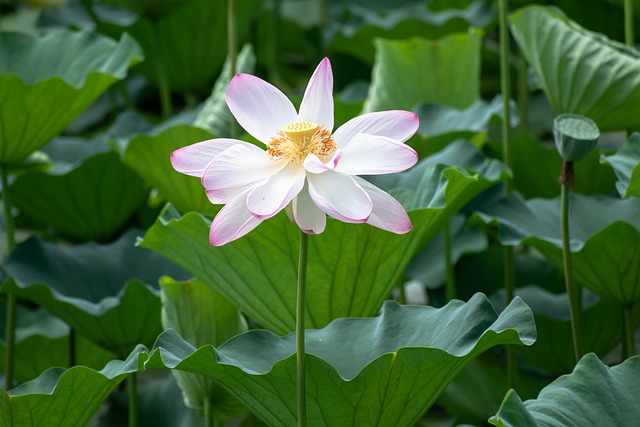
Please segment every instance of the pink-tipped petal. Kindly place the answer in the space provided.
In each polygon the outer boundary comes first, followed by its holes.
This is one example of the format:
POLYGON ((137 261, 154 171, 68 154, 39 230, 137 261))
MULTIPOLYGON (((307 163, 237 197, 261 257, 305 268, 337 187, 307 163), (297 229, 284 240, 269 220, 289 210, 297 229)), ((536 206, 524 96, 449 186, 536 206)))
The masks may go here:
POLYGON ((237 74, 231 81, 226 92, 226 100, 230 110, 240 125, 251 135, 263 143, 267 144, 283 126, 296 121, 297 115, 295 108, 291 102, 279 89, 259 78, 246 74, 237 74))
POLYGON ((345 148, 356 134, 361 133, 388 137, 403 142, 413 136, 417 130, 419 125, 419 118, 413 113, 408 111, 396 110, 375 112, 362 115, 350 120, 335 131, 333 136, 336 144, 339 148, 345 148))
POLYGON ((295 164, 291 164, 276 174, 271 176, 263 183, 254 187, 249 193, 247 199, 247 207, 252 214, 260 219, 267 219, 275 215, 287 205, 301 190, 304 184, 305 178, 305 173, 304 169, 295 164))
POLYGON ((219 138, 204 141, 187 146, 174 151, 170 157, 173 168, 177 171, 187 175, 202 177, 207 166, 216 156, 226 149, 236 144, 244 142, 236 140, 219 138))
POLYGON ((323 126, 329 131, 333 130, 334 120, 333 85, 333 79, 330 61, 325 57, 317 67, 309 81, 302 100, 298 116, 298 121, 310 121, 323 126))
POLYGON ((225 201, 244 191, 249 187, 264 180, 277 173, 285 167, 287 162, 283 160, 273 161, 263 150, 249 143, 239 143, 227 149, 214 158, 207 167, 202 178, 202 182, 211 201, 215 203, 214 200, 225 201))
POLYGON ((387 137, 360 133, 355 135, 347 146, 343 149, 342 158, 335 170, 350 175, 370 175, 392 173, 403 171, 415 165, 418 159, 418 155, 410 146, 387 137))
POLYGON ((322 173, 326 171, 335 169, 339 162, 341 158, 342 154, 341 150, 337 150, 332 159, 330 159, 327 163, 323 163, 317 156, 313 154, 309 154, 305 159, 303 163, 304 169, 309 172, 317 174, 322 173))
POLYGON ((211 226, 209 237, 211 246, 221 246, 245 235, 257 227, 262 221, 251 214, 246 207, 247 191, 232 200, 224 206, 214 219, 211 226))
POLYGON ((357 223, 366 222, 370 215, 372 210, 372 201, 366 192, 356 183, 352 177, 330 170, 320 174, 307 174, 309 185, 309 194, 317 206, 326 213, 344 222, 357 223))
POLYGON ((368 193, 373 203, 372 213, 366 222, 376 227, 398 234, 404 234, 408 232, 412 229, 412 224, 404 208, 400 203, 387 193, 362 178, 355 177, 356 182, 368 193))
POLYGON ((320 209, 316 205, 311 198, 308 189, 308 185, 305 185, 298 195, 292 200, 292 208, 295 221, 298 226, 307 234, 320 234, 325 230, 326 224, 326 214, 320 209))

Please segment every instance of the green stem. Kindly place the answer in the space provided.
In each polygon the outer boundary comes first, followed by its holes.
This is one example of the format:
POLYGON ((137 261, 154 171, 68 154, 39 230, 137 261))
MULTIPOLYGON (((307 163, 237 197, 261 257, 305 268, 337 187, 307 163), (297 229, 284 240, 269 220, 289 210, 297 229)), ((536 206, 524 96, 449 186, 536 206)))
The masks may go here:
POLYGON ((138 410, 137 387, 137 373, 134 372, 130 374, 127 381, 128 383, 129 404, 128 411, 128 427, 137 427, 138 423, 138 410))
POLYGON ((206 395, 208 396, 204 396, 203 403, 204 426, 205 427, 213 427, 214 425, 213 413, 212 409, 210 396, 206 395))
POLYGON ((633 326, 632 310, 633 306, 632 304, 625 304, 623 307, 623 317, 624 342, 623 340, 624 353, 623 355, 625 359, 629 358, 636 355, 635 334, 635 330, 633 326))
POLYGON ((399 295, 398 296, 398 302, 403 305, 406 305, 407 301, 406 296, 406 290, 405 285, 402 280, 400 280, 397 286, 399 295))
POLYGON ((633 47, 635 42, 634 37, 634 21, 633 0, 625 0, 624 4, 625 22, 625 43, 629 46, 633 47))
MULTIPOLYGON (((569 301, 574 352, 577 363, 583 355, 583 347, 581 325, 581 290, 575 283, 573 279, 571 253, 569 227, 569 202, 570 182, 564 182, 561 187, 561 229, 563 248, 563 255, 565 279, 567 293, 569 301)), ((569 163, 565 162, 564 169, 569 163)))
POLYGON ((302 427, 306 426, 306 401, 305 378, 305 325, 306 293, 307 260, 308 256, 308 235, 301 230, 300 233, 300 249, 298 270, 297 291, 296 330, 297 375, 297 405, 298 427, 302 427))
MULTIPOLYGON (((502 133, 503 163, 512 170, 511 123, 511 113, 510 109, 511 87, 509 40, 509 32, 507 20, 508 8, 508 0, 499 0, 500 57, 500 66, 502 105, 503 114, 502 121, 502 133)), ((513 261, 513 247, 504 247, 504 278, 507 302, 508 304, 513 298, 515 291, 515 273, 513 261)), ((507 385, 510 389, 515 387, 516 369, 515 353, 512 346, 506 346, 507 356, 507 385)), ((513 181, 510 179, 505 182, 504 187, 505 194, 511 193, 513 186, 513 181)))
MULTIPOLYGON (((228 0, 227 9, 227 40, 228 54, 230 62, 230 68, 232 78, 237 72, 237 56, 238 52, 237 41, 236 18, 236 13, 235 0, 228 0)), ((230 138, 237 138, 238 132, 238 126, 235 118, 231 115, 230 122, 230 138)))
POLYGON ((450 223, 446 222, 444 229, 444 244, 445 260, 447 280, 446 285, 445 291, 446 295, 446 300, 450 301, 456 298, 456 286, 455 281, 454 266, 452 260, 452 247, 451 242, 450 223))
MULTIPOLYGON (((13 293, 8 293, 6 301, 6 319, 5 340, 6 344, 5 363, 5 389, 9 390, 13 388, 14 362, 15 356, 15 337, 17 304, 17 298, 13 293)), ((1 171, 1 179, 4 213, 6 237, 7 251, 7 259, 16 248, 14 223, 11 208, 12 208, 9 189, 9 176, 8 165, 0 165, 1 171)))
POLYGON ((519 57, 518 78, 518 104, 520 112, 519 123, 519 130, 523 133, 528 133, 529 129, 529 99, 528 76, 528 64, 524 56, 521 51, 518 56, 519 57))
POLYGON ((161 110, 161 114, 163 121, 172 116, 171 91, 169 81, 163 66, 162 55, 162 50, 160 44, 159 30, 155 21, 151 23, 152 38, 152 42, 154 54, 153 62, 158 88, 160 98, 161 110))

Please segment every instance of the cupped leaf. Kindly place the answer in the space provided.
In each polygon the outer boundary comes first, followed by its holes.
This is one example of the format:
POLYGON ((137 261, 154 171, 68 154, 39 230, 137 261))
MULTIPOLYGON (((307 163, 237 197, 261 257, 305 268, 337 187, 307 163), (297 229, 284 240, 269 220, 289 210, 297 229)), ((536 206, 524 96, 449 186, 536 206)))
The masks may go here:
MULTIPOLYGON (((177 282, 165 276, 160 282, 162 290, 162 328, 176 330, 185 341, 196 347, 208 344, 218 346, 232 337, 246 331, 248 327, 244 318, 235 306, 223 298, 202 282, 196 279, 184 282, 177 282)), ((209 405, 216 419, 232 418, 247 412, 245 408, 222 387, 209 378, 201 375, 176 370, 172 372, 182 392, 185 404, 189 407, 200 410, 209 405)))
POLYGON ((636 399, 640 391, 640 356, 633 357, 616 366, 610 368, 603 364, 594 354, 588 354, 580 360, 572 374, 560 377, 542 390, 537 399, 522 401, 514 390, 508 392, 497 414, 489 420, 493 425, 501 427, 562 427, 597 426, 633 426, 640 417, 640 407, 636 399))
POLYGON ((16 33, 0 33, 0 129, 0 163, 16 163, 44 145, 63 130, 91 104, 110 85, 126 76, 128 67, 142 60, 141 50, 133 40, 125 34, 118 42, 90 32, 58 31, 36 38, 16 33))
POLYGON ((636 106, 640 104, 640 53, 595 33, 586 30, 567 18, 557 9, 533 5, 517 11, 510 16, 512 32, 524 55, 533 68, 556 114, 567 113, 579 114, 594 120, 601 131, 616 130, 640 127, 640 117, 636 106))
POLYGON ((622 197, 627 197, 631 196, 640 197, 640 134, 636 133, 614 154, 609 156, 602 156, 600 162, 607 163, 612 166, 618 179, 616 186, 619 193, 622 197))
POLYGON ((428 103, 438 103, 461 109, 469 108, 479 98, 480 50, 482 35, 478 29, 470 32, 454 34, 435 41, 419 38, 396 41, 379 39, 375 40, 376 58, 372 73, 372 79, 368 96, 363 109, 367 112, 394 109, 402 109, 411 110, 419 104, 428 103))
POLYGON ((2 285, 2 290, 35 302, 49 310, 87 338, 120 356, 127 355, 137 343, 152 343, 162 329, 160 322, 161 304, 157 289, 158 278, 165 273, 185 278, 184 272, 155 253, 134 247, 134 242, 137 233, 133 230, 114 243, 109 245, 85 244, 70 248, 62 247, 33 238, 18 246, 3 269, 12 277, 2 285))
POLYGON ((125 361, 111 361, 100 372, 84 366, 77 366, 69 369, 53 368, 47 371, 35 380, 21 385, 9 392, 0 389, 0 426, 7 427, 50 425, 74 427, 87 424, 91 418, 114 388, 130 373, 140 370, 146 357, 143 346, 138 346, 125 361))
POLYGON ((121 162, 119 157, 114 151, 94 155, 69 171, 58 171, 54 169, 44 172, 34 172, 20 175, 10 187, 12 201, 21 213, 38 222, 52 227, 64 236, 80 240, 102 240, 110 237, 123 226, 126 222, 145 201, 148 193, 139 177, 121 162))
MULTIPOLYGON (((329 219, 327 230, 309 240, 308 292, 307 323, 313 327, 322 327, 337 317, 364 317, 374 315, 399 280, 416 250, 422 247, 442 228, 443 224, 464 206, 470 199, 508 176, 504 167, 497 162, 484 158, 480 152, 468 144, 458 144, 431 163, 420 166, 416 170, 386 182, 387 188, 404 187, 398 197, 408 209, 416 209, 409 213, 414 229, 405 235, 397 235, 366 225, 347 224, 329 219), (477 163, 481 173, 444 166, 445 154, 455 161, 477 163)), ((266 221, 248 235, 222 247, 211 247, 208 238, 210 220, 196 213, 190 213, 181 217, 173 207, 167 207, 139 244, 156 251, 182 266, 237 306, 264 327, 282 335, 295 329, 295 301, 299 231, 282 213, 266 221)))
MULTIPOLYGON (((379 317, 364 319, 338 319, 323 329, 306 331, 308 426, 391 425, 412 426, 435 401, 445 387, 466 364, 488 348, 503 344, 531 344, 535 339, 535 328, 529 308, 518 297, 498 316, 484 295, 478 294, 467 303, 455 301, 440 309, 421 306, 401 306, 394 302, 386 302, 379 317)), ((206 375, 221 383, 270 426, 296 425, 295 392, 295 336, 291 334, 282 338, 266 331, 254 330, 233 339, 217 349, 207 346, 196 349, 184 341, 174 331, 167 331, 159 339, 145 367, 178 369, 206 375)))
MULTIPOLYGON (((634 302, 640 298, 640 265, 637 261, 640 257, 640 198, 620 199, 602 196, 588 197, 575 194, 571 196, 571 210, 570 221, 573 274, 578 282, 600 296, 610 297, 626 304, 634 302)), ((533 246, 559 268, 563 269, 562 244, 560 229, 560 199, 533 199, 526 201, 515 195, 511 195, 496 203, 485 207, 478 216, 485 222, 497 221, 501 224, 500 235, 501 242, 506 245, 514 245, 525 244, 533 246)))
POLYGON ((124 146, 123 162, 134 170, 150 185, 157 189, 160 196, 174 204, 180 212, 188 212, 193 211, 211 214, 215 213, 220 209, 210 203, 201 184, 200 180, 176 172, 171 165, 170 156, 173 151, 184 146, 212 138, 211 134, 200 128, 185 124, 178 124, 147 135, 137 135, 128 140, 124 146))

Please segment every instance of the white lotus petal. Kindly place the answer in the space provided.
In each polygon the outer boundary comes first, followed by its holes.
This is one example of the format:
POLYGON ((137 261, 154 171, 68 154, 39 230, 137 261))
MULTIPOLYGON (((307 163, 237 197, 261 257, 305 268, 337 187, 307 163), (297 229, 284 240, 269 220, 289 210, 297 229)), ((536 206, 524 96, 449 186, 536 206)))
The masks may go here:
POLYGON ((232 139, 219 138, 204 141, 187 146, 174 151, 170 157, 173 168, 177 171, 187 175, 202 177, 207 166, 214 158, 223 151, 232 146, 239 143, 244 145, 244 142, 232 139))
POLYGON ((365 190, 371 199, 373 204, 372 212, 367 222, 376 227, 398 234, 404 234, 408 232, 412 229, 412 224, 403 206, 395 199, 390 195, 362 178, 355 177, 355 181, 365 190))
POLYGON ((334 170, 351 175, 370 175, 391 173, 403 171, 415 165, 418 160, 418 155, 412 148, 405 144, 387 137, 360 133, 355 135, 347 146, 343 150, 341 160, 334 170))
POLYGON ((305 178, 305 172, 303 168, 294 164, 290 164, 286 168, 268 178, 264 183, 256 186, 249 192, 247 200, 247 207, 252 214, 260 219, 267 219, 275 215, 287 205, 301 190, 304 184, 305 178))
POLYGON ((419 118, 413 113, 408 111, 396 110, 375 112, 362 115, 350 120, 335 131, 333 135, 336 145, 340 148, 345 147, 357 133, 362 133, 388 137, 403 142, 413 136, 417 130, 419 125, 419 118))
POLYGON ((240 195, 225 205, 215 218, 212 223, 209 236, 210 244, 214 246, 221 246, 245 235, 257 227, 262 221, 251 214, 246 205, 247 192, 240 195))
POLYGON ((298 121, 310 121, 323 126, 329 131, 333 130, 334 120, 334 103, 332 94, 333 88, 333 79, 330 61, 325 57, 318 66, 309 81, 302 100, 298 116, 298 121))
POLYGON ((344 222, 361 223, 366 221, 371 213, 372 207, 372 203, 370 198, 366 192, 356 183, 352 177, 330 170, 320 174, 307 174, 310 196, 318 207, 328 214, 344 222))
POLYGON ((292 200, 292 208, 295 221, 298 226, 307 234, 319 234, 323 232, 326 226, 326 215, 313 201, 310 196, 307 183, 297 196, 292 200))
POLYGON ((226 100, 230 110, 240 125, 251 135, 260 141, 266 144, 276 135, 276 131, 280 130, 284 125, 297 121, 297 114, 295 108, 291 102, 279 89, 259 78, 246 74, 236 74, 231 81, 226 92, 226 100))

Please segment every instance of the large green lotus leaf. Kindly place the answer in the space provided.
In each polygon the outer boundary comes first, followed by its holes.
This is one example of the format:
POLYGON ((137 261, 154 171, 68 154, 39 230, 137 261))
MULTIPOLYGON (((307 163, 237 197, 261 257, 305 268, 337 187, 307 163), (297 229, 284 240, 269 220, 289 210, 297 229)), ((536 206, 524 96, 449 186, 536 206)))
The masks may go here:
POLYGON ((610 164, 613 168, 618 179, 616 186, 619 193, 622 197, 627 197, 631 196, 640 197, 640 134, 634 133, 631 137, 615 154, 601 157, 601 162, 610 164))
POLYGON ((69 369, 53 368, 45 372, 35 380, 21 385, 9 392, 0 389, 0 427, 45 426, 52 425, 74 427, 86 425, 94 414, 116 386, 129 374, 140 370, 145 359, 144 347, 138 346, 125 361, 111 361, 100 372, 84 366, 77 366, 69 369))
MULTIPOLYGON (((398 174, 405 206, 413 210, 409 214, 415 229, 404 235, 397 235, 366 225, 347 224, 329 219, 326 231, 309 239, 308 294, 307 320, 310 327, 322 327, 337 317, 364 317, 374 315, 403 274, 415 251, 425 245, 457 211, 480 192, 506 178, 505 168, 484 157, 470 145, 451 146, 448 152, 451 156, 458 152, 458 161, 465 162, 465 157, 471 157, 485 166, 482 172, 471 172, 437 163, 434 167, 419 166, 410 175, 398 174)), ((283 213, 265 222, 245 237, 221 247, 210 247, 208 236, 211 220, 191 212, 181 217, 173 207, 167 207, 142 240, 141 245, 154 250, 180 265, 206 283, 264 327, 282 335, 295 329, 295 301, 299 231, 283 213)))
MULTIPOLYGON (((572 193, 571 198, 570 228, 573 274, 578 282, 600 296, 613 298, 626 304, 635 302, 640 296, 640 214, 640 198, 620 199, 602 196, 587 197, 572 193)), ((560 230, 560 199, 532 199, 524 202, 518 195, 511 195, 499 201, 483 208, 479 216, 485 222, 497 221, 502 225, 500 229, 500 241, 506 245, 526 244, 535 247, 560 269, 563 269, 562 244, 560 230)))
MULTIPOLYGON (((515 187, 526 199, 536 197, 551 198, 560 195, 560 186, 558 180, 562 164, 562 159, 554 146, 545 146, 532 136, 525 134, 516 134, 513 139, 512 149, 513 153, 513 171, 515 187)), ((600 153, 595 150, 574 164, 575 176, 575 193, 588 195, 597 194, 611 194, 615 184, 615 174, 608 168, 600 164, 600 153)))
POLYGON ((121 357, 128 354, 137 343, 150 344, 162 330, 160 319, 161 304, 157 289, 157 279, 165 273, 184 278, 184 272, 158 255, 134 246, 137 232, 131 231, 113 244, 99 245, 92 243, 71 247, 61 247, 33 238, 18 246, 3 269, 13 278, 3 283, 2 290, 37 303, 63 320, 82 335, 121 357))
POLYGON ((63 130, 91 104, 110 85, 126 76, 128 67, 140 61, 142 57, 139 46, 126 34, 117 42, 90 32, 56 31, 38 38, 16 33, 0 33, 0 141, 0 163, 16 163, 44 145, 63 130))
MULTIPOLYGON (((534 314, 537 332, 537 339, 535 344, 523 351, 518 351, 519 359, 527 362, 549 373, 559 375, 571 372, 575 365, 575 356, 573 350, 569 303, 565 293, 561 294, 554 294, 539 287, 531 285, 516 289, 516 293, 531 309, 534 314)), ((615 300, 600 298, 588 291, 583 293, 583 301, 582 324, 585 352, 593 352, 602 358, 610 353, 621 340, 623 332, 622 327, 623 321, 619 303, 615 300)), ((640 321, 640 307, 636 306, 633 313, 633 322, 636 326, 640 321)), ((499 304, 493 297, 494 306, 499 307, 504 304, 504 293, 499 304)))
MULTIPOLYGON (((14 376, 19 383, 31 380, 53 366, 64 367, 69 367, 70 359, 69 328, 64 322, 44 310, 40 310, 33 313, 26 310, 20 310, 18 324, 30 323, 16 328, 15 371, 14 376)), ((105 365, 108 361, 113 360, 115 356, 78 334, 75 344, 75 363, 97 369, 105 365)), ((4 342, 0 341, 0 372, 4 369, 6 347, 4 342)))
POLYGON ((640 408, 637 398, 640 392, 640 356, 635 356, 614 367, 605 366, 594 354, 588 354, 580 360, 572 374, 562 376, 544 388, 536 399, 523 402, 515 391, 511 390, 507 394, 497 414, 489 420, 494 425, 501 427, 566 427, 601 426, 634 426, 640 418, 640 408))
MULTIPOLYGON (((129 33, 139 42, 145 53, 147 60, 136 69, 154 81, 158 80, 156 69, 159 63, 172 89, 181 92, 190 92, 208 90, 222 67, 227 54, 226 43, 227 25, 227 1, 187 0, 181 7, 155 21, 140 17, 127 24, 119 23, 101 23, 103 30, 109 34, 129 33)), ((242 39, 261 4, 261 0, 245 0, 236 9, 236 28, 238 37, 242 39)))
POLYGON ((191 144, 212 138, 211 134, 200 128, 185 124, 177 124, 147 135, 137 135, 128 140, 124 149, 123 162, 134 170, 150 185, 157 189, 160 196, 174 204, 180 212, 187 212, 194 211, 209 214, 215 214, 220 209, 210 203, 201 184, 200 180, 176 172, 171 165, 170 154, 175 150, 191 144))
POLYGON ((517 11, 510 16, 512 33, 524 55, 534 70, 556 114, 571 113, 587 116, 595 121, 601 131, 616 130, 640 127, 640 115, 637 110, 640 103, 640 53, 608 39, 601 35, 587 31, 574 22, 567 19, 559 10, 533 5, 517 11))
POLYGON ((433 10, 423 2, 414 0, 407 2, 395 2, 391 6, 387 1, 380 5, 380 10, 369 2, 358 4, 351 1, 332 1, 329 9, 334 18, 327 30, 330 41, 327 47, 330 51, 353 56, 370 65, 374 62, 375 51, 372 42, 375 38, 396 39, 405 39, 420 34, 423 38, 436 39, 452 33, 467 31, 470 26, 484 27, 491 23, 495 13, 483 0, 477 0, 461 6, 453 5, 443 10, 433 10))
MULTIPOLYGON (((422 306, 402 306, 394 302, 386 302, 379 317, 360 319, 349 318, 336 320, 323 329, 306 331, 308 426, 394 425, 412 426, 434 402, 446 386, 467 363, 489 348, 501 344, 531 344, 535 339, 535 328, 530 309, 518 298, 498 316, 484 294, 477 294, 467 303, 455 301, 440 309, 422 306)), ((267 331, 255 330, 232 339, 217 349, 207 346, 196 349, 184 341, 173 331, 164 332, 156 344, 156 349, 145 364, 146 368, 169 368, 204 374, 221 383, 270 426, 296 426, 295 391, 295 334, 279 337, 267 331)))
POLYGON ((476 29, 468 33, 458 33, 436 40, 417 38, 396 41, 380 39, 375 40, 376 55, 368 97, 364 105, 365 112, 395 109, 412 110, 416 105, 426 103, 435 103, 447 105, 460 109, 465 109, 471 106, 479 97, 481 32, 476 29))
POLYGON ((147 198, 148 190, 144 188, 142 180, 132 171, 121 162, 119 156, 113 151, 92 156, 69 171, 60 173, 54 169, 44 172, 39 171, 20 175, 10 187, 12 202, 26 216, 54 228, 64 236, 80 240, 102 240, 110 237, 123 226, 147 198))

